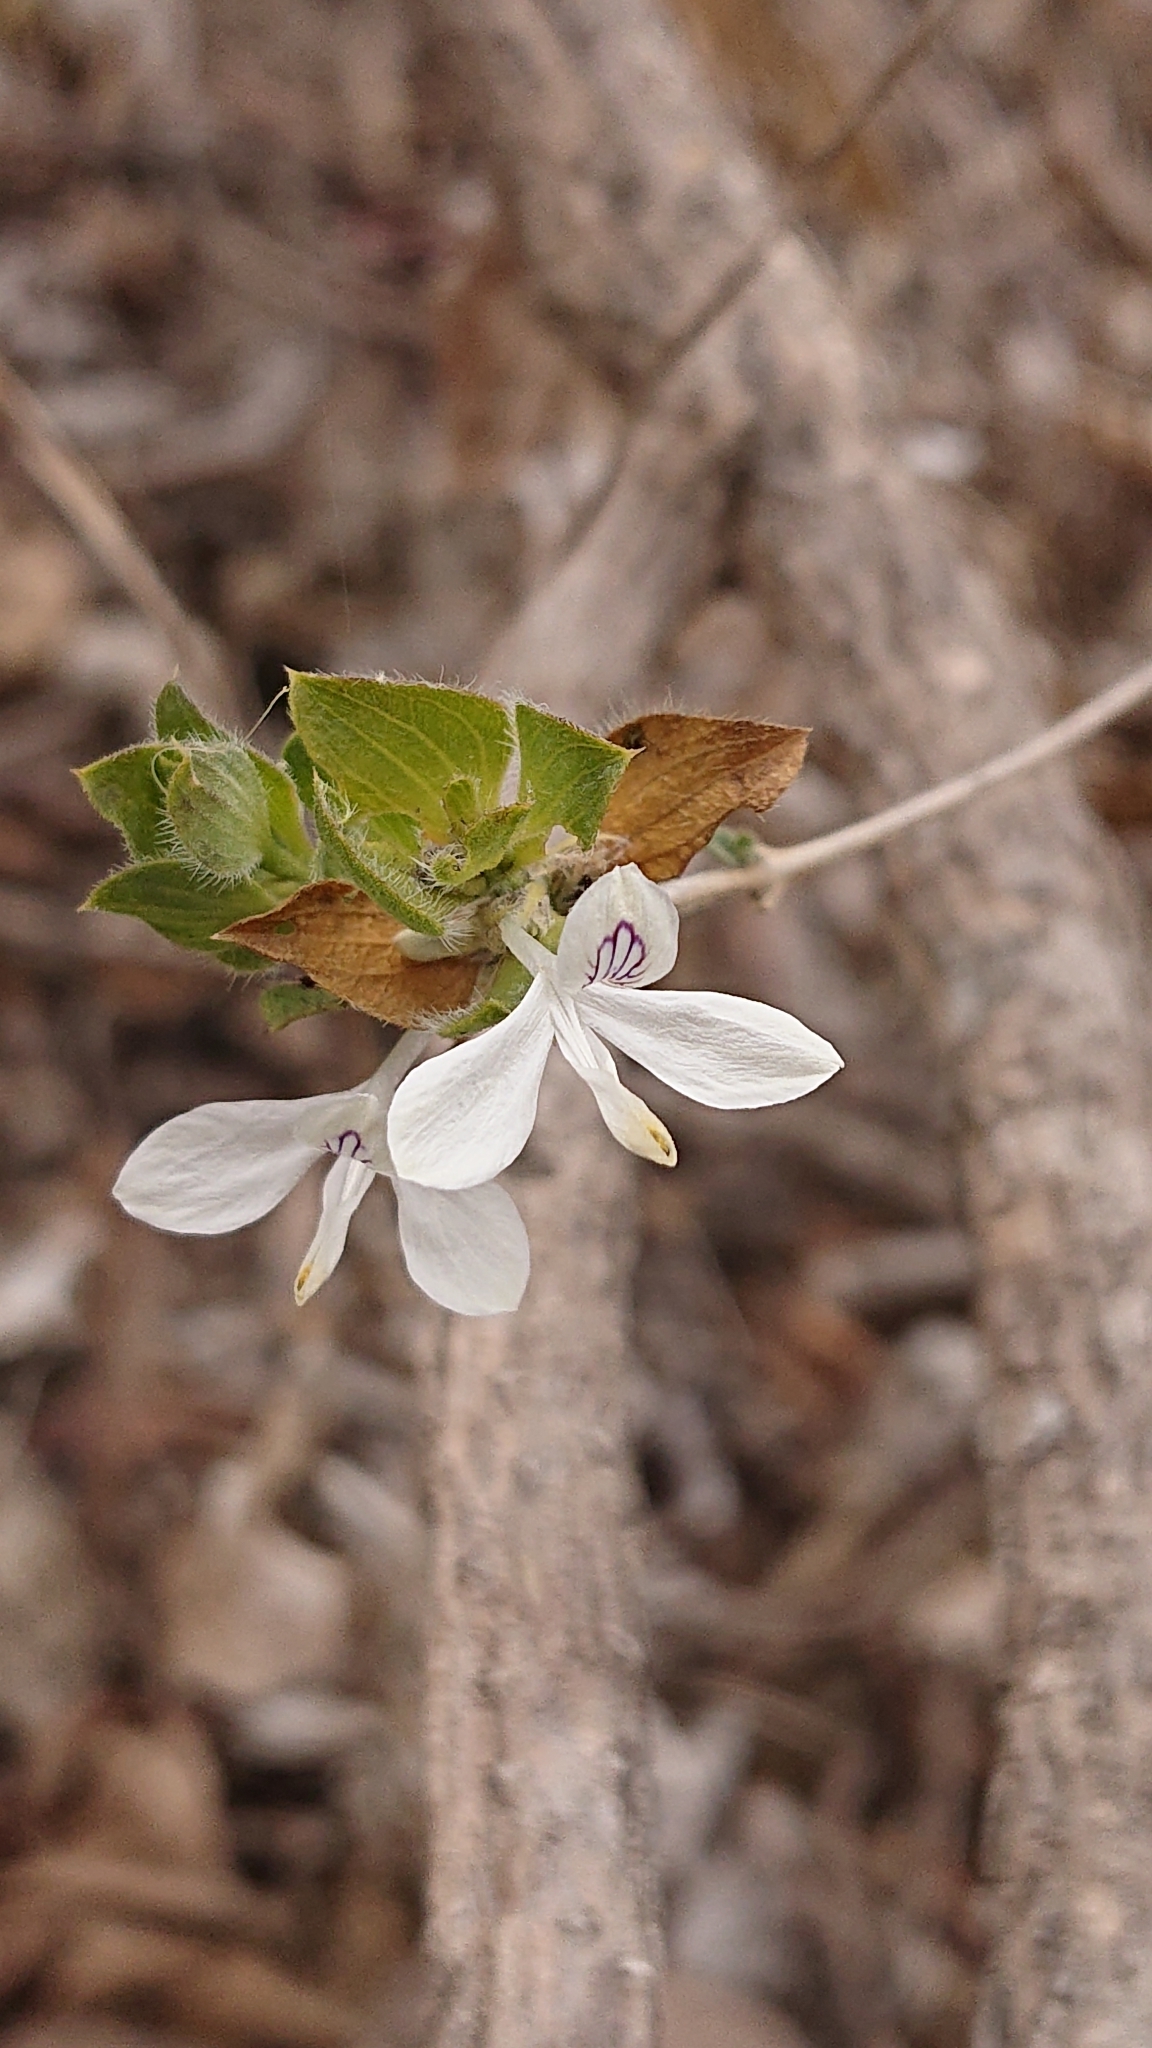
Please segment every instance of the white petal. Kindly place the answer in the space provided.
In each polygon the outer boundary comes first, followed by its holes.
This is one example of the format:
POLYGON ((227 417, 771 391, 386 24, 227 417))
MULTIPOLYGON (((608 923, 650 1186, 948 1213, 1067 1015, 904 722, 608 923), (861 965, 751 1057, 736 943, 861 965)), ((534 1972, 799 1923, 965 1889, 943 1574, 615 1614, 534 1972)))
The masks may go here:
POLYGON ((319 1224, 296 1278, 294 1293, 297 1304, 304 1305, 331 1274, 344 1251, 351 1219, 375 1177, 372 1167, 348 1157, 340 1157, 335 1160, 324 1181, 319 1224))
POLYGON ((539 1088, 552 1038, 548 991, 537 979, 514 1011, 492 1028, 418 1067, 399 1085, 388 1119, 388 1142, 397 1178, 433 1187, 455 1189, 471 1187, 492 1179, 521 1152, 534 1124, 539 1088))
POLYGON ((130 1215, 177 1234, 219 1234, 261 1218, 282 1200, 316 1158, 317 1146, 298 1135, 297 1126, 304 1104, 300 1101, 244 1101, 203 1105, 177 1116, 149 1134, 128 1158, 113 1188, 114 1196, 130 1215))
POLYGON ((556 971, 556 956, 511 915, 502 920, 500 927, 501 936, 508 949, 532 975, 544 975, 545 980, 553 981, 556 971))
POLYGON ((667 991, 630 992, 599 988, 588 991, 579 1004, 582 1017, 614 1046, 686 1097, 713 1107, 736 1109, 778 1104, 807 1094, 844 1065, 834 1048, 790 1014, 751 1000, 726 994, 667 991))
POLYGON ((592 1091, 603 1119, 611 1134, 630 1152, 664 1166, 675 1166, 677 1159, 676 1147, 669 1132, 658 1117, 620 1082, 612 1058, 593 1033, 586 1031, 571 1000, 554 1006, 554 1025, 559 1049, 592 1091))
POLYGON ((557 982, 563 993, 574 994, 592 984, 632 989, 646 986, 667 974, 675 962, 678 946, 679 915, 668 894, 647 878, 635 864, 616 868, 598 880, 580 897, 566 918, 557 951, 557 982))
POLYGON ((510 1312, 518 1307, 530 1275, 528 1235, 514 1203, 505 1190, 491 1184, 458 1191, 441 1191, 398 1180, 395 1184, 400 1240, 409 1274, 419 1288, 441 1306, 462 1315, 479 1316, 510 1312))
POLYGON ((364 1090, 371 1093, 385 1105, 390 1102, 398 1084, 432 1042, 432 1033, 419 1030, 408 1030, 402 1034, 373 1075, 363 1085, 364 1090))

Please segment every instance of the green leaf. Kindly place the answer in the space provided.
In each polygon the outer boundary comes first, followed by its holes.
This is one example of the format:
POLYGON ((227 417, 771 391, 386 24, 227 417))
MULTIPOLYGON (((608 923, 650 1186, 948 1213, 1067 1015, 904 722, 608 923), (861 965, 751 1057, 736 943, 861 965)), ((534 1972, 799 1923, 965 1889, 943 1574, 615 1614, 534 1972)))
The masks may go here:
POLYGON ((572 832, 583 847, 590 847, 612 794, 630 758, 627 750, 524 702, 515 706, 521 763, 521 798, 532 803, 526 832, 545 833, 557 823, 572 832))
POLYGON ((416 818, 434 837, 447 838, 452 830, 443 799, 450 786, 464 777, 475 783, 478 806, 487 807, 496 797, 512 743, 509 720, 503 707, 483 697, 423 682, 388 682, 374 679, 290 673, 291 717, 315 766, 359 807, 375 812, 398 813, 416 818))
POLYGON ((530 972, 510 954, 501 961, 483 996, 468 1009, 438 1023, 437 1030, 445 1037, 460 1038, 472 1035, 498 1022, 516 1008, 530 986, 533 978, 530 972))
POLYGON ((721 826, 714 831, 706 849, 720 862, 727 867, 740 868, 757 865, 765 842, 756 834, 746 829, 721 826))
POLYGON ((139 745, 122 750, 74 772, 96 811, 119 829, 130 852, 137 861, 157 857, 167 851, 170 840, 165 813, 163 791, 156 772, 157 745, 139 745))
POLYGON ((467 864, 461 879, 467 879, 497 867, 520 832, 529 813, 529 806, 518 802, 488 813, 463 835, 467 855, 467 864))
POLYGON ((282 749, 281 761, 296 790, 301 803, 309 810, 314 810, 314 768, 306 749, 298 734, 292 733, 282 749))
POLYGON ((447 785, 443 795, 443 803, 446 816, 454 832, 463 833, 476 821, 479 809, 477 784, 469 777, 459 777, 447 785))
POLYGON ((341 999, 310 983, 287 981, 270 985, 260 992, 258 1000, 263 1019, 270 1030, 277 1031, 302 1018, 346 1007, 341 999))
POLYGON ((171 681, 162 688, 155 702, 153 716, 158 741, 231 740, 233 736, 202 713, 175 682, 171 681))
POLYGON ((192 741, 167 781, 166 808, 178 847, 193 867, 203 867, 211 876, 230 881, 252 875, 260 864, 271 837, 269 810, 263 781, 252 754, 236 740, 192 741))
POLYGON ((259 878, 219 885, 200 883, 176 860, 154 860, 116 872, 96 886, 82 907, 136 916, 180 947, 206 953, 231 967, 245 971, 266 970, 267 961, 244 947, 214 940, 214 934, 239 919, 260 914, 274 905, 280 895, 276 888, 263 885, 259 878))
POLYGON ((489 813, 463 831, 459 839, 431 858, 429 865, 434 878, 446 887, 458 886, 497 867, 504 858, 530 814, 529 805, 517 803, 489 813))
POLYGON ((261 780, 267 804, 272 843, 265 851, 263 863, 297 881, 310 879, 314 863, 314 849, 308 835, 300 809, 294 782, 284 770, 255 749, 248 748, 247 752, 261 780))
POLYGON ((371 828, 381 823, 390 828, 398 821, 391 819, 380 820, 359 814, 318 775, 315 780, 315 818, 321 846, 335 863, 342 877, 355 881, 374 903, 412 930, 437 938, 444 933, 448 906, 442 894, 421 881, 410 869, 411 854, 397 851, 396 838, 390 831, 378 836, 371 828))

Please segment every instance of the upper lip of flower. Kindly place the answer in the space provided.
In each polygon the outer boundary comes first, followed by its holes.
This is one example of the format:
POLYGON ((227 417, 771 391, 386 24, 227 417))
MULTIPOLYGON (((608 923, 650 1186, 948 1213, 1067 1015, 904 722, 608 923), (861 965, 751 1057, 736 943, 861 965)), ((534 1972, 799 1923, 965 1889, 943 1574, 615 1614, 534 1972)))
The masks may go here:
POLYGON ((514 1203, 504 1189, 478 1185, 451 1194, 411 1184, 397 1175, 386 1142, 386 1113, 396 1083, 422 1049, 423 1036, 408 1033, 361 1089, 289 1101, 231 1102, 203 1105, 169 1121, 150 1134, 126 1161, 112 1192, 130 1215, 176 1233, 219 1234, 258 1220, 276 1206, 317 1159, 329 1155, 317 1230, 296 1278, 296 1299, 303 1304, 331 1274, 343 1251, 352 1217, 377 1174, 393 1181, 402 1250, 412 1280, 442 1306, 469 1315, 505 1312, 518 1307, 528 1276, 528 1242, 514 1203))
POLYGON ((555 954, 510 917, 500 927, 507 947, 535 975, 532 985, 512 1015, 401 1081, 388 1114, 388 1141, 397 1170, 412 1181, 444 1189, 463 1189, 495 1176, 517 1156, 531 1132, 543 1070, 552 1041, 589 1086, 609 1130, 629 1149, 663 1164, 675 1164, 675 1146, 660 1120, 620 1082, 605 1040, 689 1098, 717 1107, 753 1107, 795 1099, 819 1085, 843 1065, 833 1047, 793 1017, 759 1002, 723 994, 651 990, 676 961, 679 916, 669 896, 633 865, 614 868, 590 887, 567 915, 555 954))

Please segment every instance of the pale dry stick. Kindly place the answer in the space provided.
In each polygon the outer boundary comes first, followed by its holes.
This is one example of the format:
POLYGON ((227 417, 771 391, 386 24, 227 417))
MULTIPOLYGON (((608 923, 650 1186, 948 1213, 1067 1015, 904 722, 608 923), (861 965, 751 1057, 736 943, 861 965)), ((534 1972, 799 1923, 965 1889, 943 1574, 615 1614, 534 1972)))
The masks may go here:
POLYGON ((986 762, 867 817, 823 835, 788 846, 761 845, 746 866, 687 875, 664 886, 683 914, 738 893, 773 893, 783 882, 845 857, 872 850, 909 827, 938 817, 960 806, 984 790, 1048 762, 1096 735, 1152 695, 1152 661, 1144 664, 1038 734, 986 762))
POLYGON ((157 627, 169 644, 174 665, 207 712, 234 719, 243 715, 225 655, 209 630, 189 615, 159 573, 149 554, 130 530, 113 496, 89 465, 71 448, 39 398, 7 364, 0 362, 0 415, 7 424, 11 449, 18 463, 58 512, 97 563, 120 585, 135 606, 157 627))
POLYGON ((434 1520, 430 1622, 427 1756, 433 1839, 429 1892, 429 1948, 442 1993, 436 2048, 653 2048, 660 1949, 646 1752, 648 1699, 642 1611, 636 1585, 637 1501, 624 1417, 629 1338, 626 1279, 635 1253, 636 1208, 630 1158, 605 1139, 586 1092, 571 1071, 555 1064, 546 1075, 530 1155, 512 1178, 531 1237, 548 1248, 516 1317, 438 1318, 431 1484, 434 1520))

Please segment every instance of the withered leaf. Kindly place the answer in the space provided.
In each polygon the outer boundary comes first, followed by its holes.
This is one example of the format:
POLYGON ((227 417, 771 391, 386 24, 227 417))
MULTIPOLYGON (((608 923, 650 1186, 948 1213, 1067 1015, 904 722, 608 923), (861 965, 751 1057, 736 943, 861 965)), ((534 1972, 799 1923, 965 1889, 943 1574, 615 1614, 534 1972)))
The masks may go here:
POLYGON ((608 805, 599 832, 625 841, 623 860, 635 862, 652 880, 665 881, 680 874, 694 854, 706 846, 717 826, 734 810, 744 807, 761 813, 777 801, 802 767, 809 731, 757 721, 652 712, 639 717, 607 735, 614 744, 635 750, 608 805))
POLYGON ((309 884, 271 911, 243 920, 226 933, 265 957, 299 967, 321 987, 371 1016, 406 1028, 428 1026, 471 1003, 484 963, 476 958, 449 958, 425 963, 409 960, 393 943, 403 927, 352 884, 336 879, 309 884))

